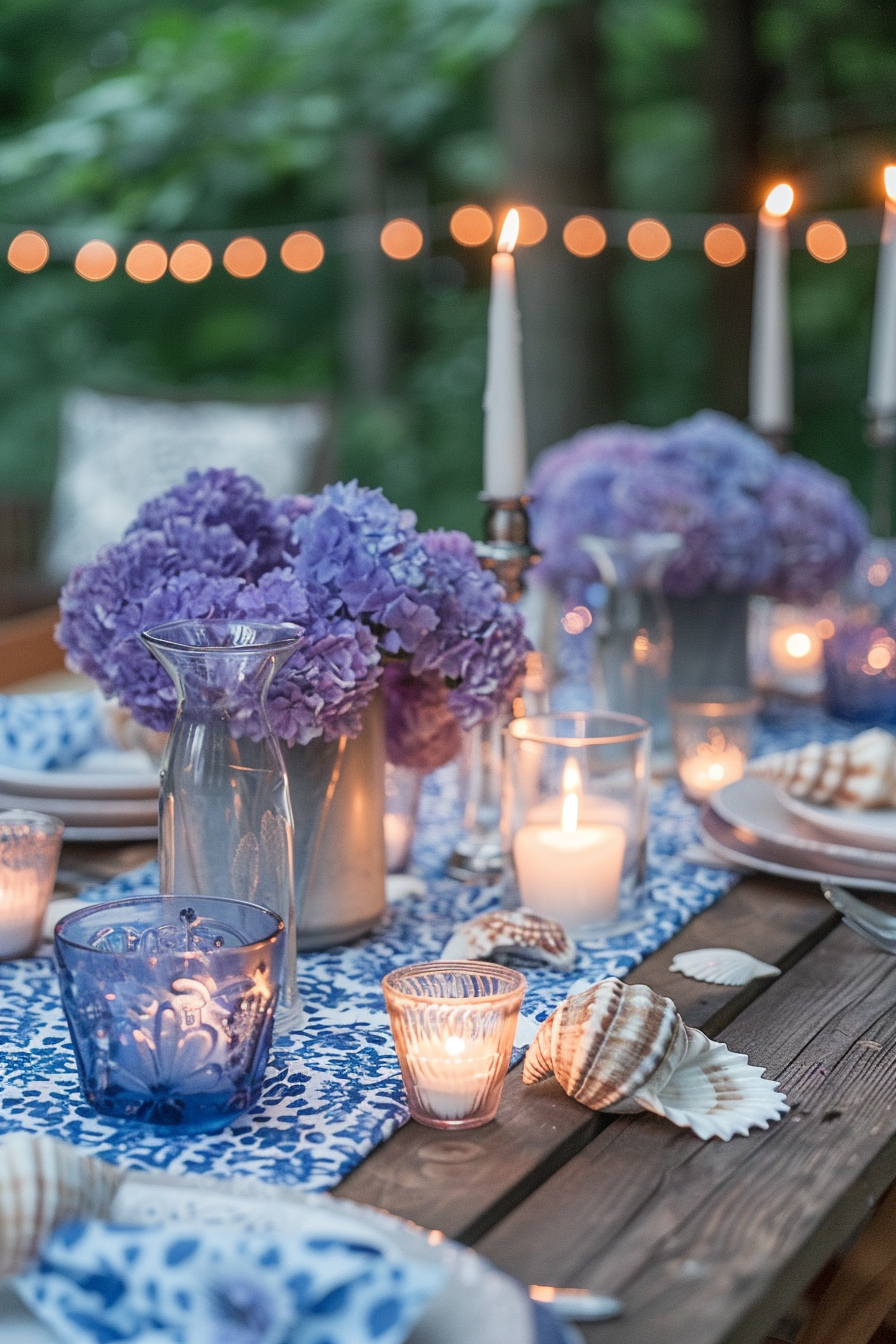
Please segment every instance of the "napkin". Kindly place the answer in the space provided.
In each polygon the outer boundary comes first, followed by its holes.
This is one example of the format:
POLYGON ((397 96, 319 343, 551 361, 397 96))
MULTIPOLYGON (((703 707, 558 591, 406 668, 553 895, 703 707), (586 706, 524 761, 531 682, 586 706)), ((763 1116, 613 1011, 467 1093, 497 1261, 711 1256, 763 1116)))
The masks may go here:
POLYGON ((23 1301, 67 1344, 104 1344, 121 1339, 133 1344, 326 1344, 401 1344, 446 1278, 442 1266, 399 1259, 365 1236, 363 1227, 349 1237, 333 1236, 332 1230, 316 1229, 310 1212, 306 1232, 288 1237, 233 1232, 224 1227, 185 1229, 184 1224, 135 1228, 97 1221, 69 1223, 58 1229, 44 1245, 38 1265, 15 1281, 23 1301))
POLYGON ((107 744, 102 731, 102 698, 96 691, 11 695, 0 695, 0 765, 25 770, 64 769, 73 765, 90 752, 107 744))

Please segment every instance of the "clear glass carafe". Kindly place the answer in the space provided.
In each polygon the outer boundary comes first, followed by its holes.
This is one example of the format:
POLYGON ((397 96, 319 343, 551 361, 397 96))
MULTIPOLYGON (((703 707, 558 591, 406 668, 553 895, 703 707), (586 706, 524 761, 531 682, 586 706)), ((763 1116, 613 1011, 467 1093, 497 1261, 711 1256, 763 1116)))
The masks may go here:
POLYGON ((147 630, 141 638, 170 675, 177 691, 177 712, 161 765, 159 846, 161 893, 236 898, 269 908, 283 920, 287 932, 284 982, 276 1023, 280 1032, 298 1025, 301 1016, 296 979, 296 913, 293 872, 294 825, 284 761, 266 713, 266 698, 272 679, 297 646, 300 633, 295 625, 210 620, 173 622, 147 630))

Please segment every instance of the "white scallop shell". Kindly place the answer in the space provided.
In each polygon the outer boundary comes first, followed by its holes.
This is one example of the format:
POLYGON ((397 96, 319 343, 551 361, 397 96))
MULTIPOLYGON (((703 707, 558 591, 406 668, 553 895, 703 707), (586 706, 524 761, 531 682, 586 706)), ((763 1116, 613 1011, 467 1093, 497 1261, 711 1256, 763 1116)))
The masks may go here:
POLYGON ((703 948, 677 954, 670 965, 670 970, 695 980, 707 983, 728 986, 746 985, 751 980, 777 976, 781 973, 779 968, 738 950, 727 948, 703 948))
POLYGON ((464 960, 488 958, 500 950, 512 950, 527 957, 545 962, 558 969, 569 969, 575 964, 577 947, 560 923, 523 908, 515 910, 500 910, 484 913, 458 926, 441 952, 441 960, 464 960))
POLYGON ((0 1278, 20 1271, 37 1255, 43 1242, 57 1226, 75 1219, 107 1216, 116 1191, 124 1177, 124 1172, 48 1137, 17 1133, 7 1138, 0 1147, 0 1278))
POLYGON ((710 1040, 697 1029, 686 1027, 687 1051, 673 1073, 655 1090, 648 1083, 632 1097, 641 1108, 666 1118, 676 1125, 689 1128, 703 1141, 716 1136, 725 1141, 736 1135, 746 1135, 752 1127, 765 1129, 789 1110, 784 1094, 779 1091, 777 1083, 764 1077, 764 1070, 749 1063, 747 1056, 730 1051, 723 1043, 710 1040))

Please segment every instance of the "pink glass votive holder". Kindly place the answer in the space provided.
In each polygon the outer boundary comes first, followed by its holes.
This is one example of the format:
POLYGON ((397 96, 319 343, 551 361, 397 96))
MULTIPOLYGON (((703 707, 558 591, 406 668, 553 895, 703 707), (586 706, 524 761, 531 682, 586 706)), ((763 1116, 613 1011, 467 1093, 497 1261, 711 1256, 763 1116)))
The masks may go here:
POLYGON ((0 960, 30 955, 40 942, 44 916, 55 885, 64 827, 58 818, 41 813, 13 809, 0 812, 0 960))
POLYGON ((526 985, 525 977, 513 969, 478 961, 420 963, 391 972, 381 981, 412 1117, 424 1125, 447 1130, 474 1128, 489 1123, 496 1116, 516 1031, 516 1024, 526 985))

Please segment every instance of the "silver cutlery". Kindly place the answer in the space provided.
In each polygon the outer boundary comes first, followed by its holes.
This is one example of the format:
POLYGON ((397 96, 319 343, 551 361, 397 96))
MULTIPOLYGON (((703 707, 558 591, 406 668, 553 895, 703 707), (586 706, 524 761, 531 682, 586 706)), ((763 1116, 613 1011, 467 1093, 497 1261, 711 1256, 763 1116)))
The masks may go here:
POLYGON ((892 954, 896 954, 896 916, 888 914, 858 899, 841 886, 822 883, 822 890, 825 897, 834 908, 841 914, 846 925, 881 949, 892 954))

